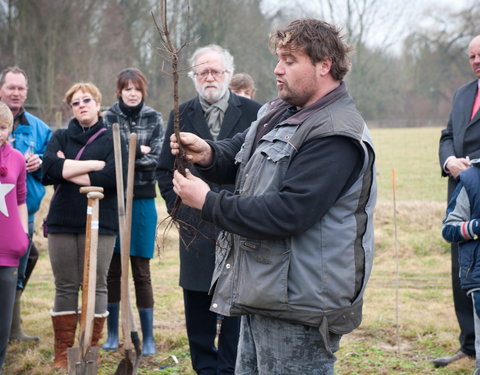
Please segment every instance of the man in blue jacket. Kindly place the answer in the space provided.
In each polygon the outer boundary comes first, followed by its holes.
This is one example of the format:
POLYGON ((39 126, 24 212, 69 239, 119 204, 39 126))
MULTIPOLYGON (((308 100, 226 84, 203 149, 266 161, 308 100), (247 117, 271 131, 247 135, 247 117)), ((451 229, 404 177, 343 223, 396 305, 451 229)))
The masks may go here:
MULTIPOLYGON (((42 157, 51 135, 51 129, 41 120, 35 116, 25 111, 23 106, 27 97, 28 85, 26 73, 18 67, 9 67, 0 72, 0 100, 10 108, 14 117, 14 126, 12 134, 14 147, 25 155, 27 175, 27 199, 29 230, 29 236, 33 237, 34 227, 34 215, 38 210, 45 191, 41 181, 41 173, 42 157)), ((10 340, 31 341, 39 342, 39 338, 35 336, 29 336, 24 333, 21 327, 20 301, 22 293, 26 285, 38 258, 38 252, 32 243, 30 250, 22 258, 19 266, 17 292, 10 336, 10 340)))

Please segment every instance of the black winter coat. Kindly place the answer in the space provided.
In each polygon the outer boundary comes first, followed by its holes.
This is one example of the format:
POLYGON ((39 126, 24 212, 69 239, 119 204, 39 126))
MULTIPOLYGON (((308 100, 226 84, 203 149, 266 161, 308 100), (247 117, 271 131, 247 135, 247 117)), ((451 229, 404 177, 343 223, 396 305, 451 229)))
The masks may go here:
MULTIPOLYGON (((85 233, 87 199, 86 195, 79 192, 80 186, 64 179, 62 173, 65 159, 57 157, 58 150, 63 151, 66 159, 74 159, 79 151, 86 143, 91 136, 104 126, 102 118, 93 126, 84 131, 76 119, 69 121, 67 129, 60 129, 55 132, 48 144, 43 158, 42 177, 42 184, 47 185, 53 184, 56 191, 52 199, 47 221, 49 233, 85 233)), ((91 143, 85 149, 79 160, 103 160, 106 164, 102 170, 88 173, 92 186, 99 186, 104 188, 104 198, 100 200, 99 209, 99 234, 116 234, 118 230, 118 220, 115 167, 112 131, 108 130, 102 133, 91 143)), ((125 145, 122 141, 122 148, 123 154, 122 158, 125 171, 126 161, 125 145)))

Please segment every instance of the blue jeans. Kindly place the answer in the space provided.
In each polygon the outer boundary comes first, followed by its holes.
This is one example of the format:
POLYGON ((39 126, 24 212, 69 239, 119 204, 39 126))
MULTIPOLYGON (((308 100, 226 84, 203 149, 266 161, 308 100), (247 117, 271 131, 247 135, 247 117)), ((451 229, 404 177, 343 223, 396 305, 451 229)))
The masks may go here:
MULTIPOLYGON (((318 328, 295 324, 272 318, 256 315, 242 316, 239 345, 235 371, 235 375, 333 375, 336 357, 327 352, 318 328)), ((330 333, 329 346, 332 353, 338 351, 341 335, 330 333)))

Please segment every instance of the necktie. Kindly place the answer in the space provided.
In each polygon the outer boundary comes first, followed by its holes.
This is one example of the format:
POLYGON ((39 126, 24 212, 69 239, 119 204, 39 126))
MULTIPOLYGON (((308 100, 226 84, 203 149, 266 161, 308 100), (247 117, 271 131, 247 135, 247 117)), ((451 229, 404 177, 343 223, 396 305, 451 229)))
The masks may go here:
POLYGON ((473 119, 477 112, 480 108, 480 89, 478 90, 477 91, 477 95, 472 109, 471 120, 473 119))

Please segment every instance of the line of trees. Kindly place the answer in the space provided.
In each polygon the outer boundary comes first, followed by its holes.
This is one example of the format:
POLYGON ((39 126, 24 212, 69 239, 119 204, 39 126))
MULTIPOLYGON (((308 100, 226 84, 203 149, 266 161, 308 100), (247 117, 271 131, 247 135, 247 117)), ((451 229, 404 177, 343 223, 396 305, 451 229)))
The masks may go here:
MULTIPOLYGON (((268 49, 268 33, 278 24, 283 25, 298 17, 317 17, 341 25, 355 49, 352 59, 353 67, 346 80, 350 90, 366 120, 387 124, 393 119, 418 124, 435 119, 443 120, 447 117, 453 90, 472 78, 465 52, 469 40, 480 32, 480 5, 474 0, 462 11, 430 8, 426 14, 415 13, 415 1, 406 0, 400 8, 397 3, 384 0, 313 0, 307 10, 301 1, 289 2, 290 6, 266 6, 266 0, 189 0, 190 16, 186 18, 187 0, 169 1, 169 15, 171 27, 178 39, 193 41, 181 56, 183 68, 180 81, 180 92, 182 101, 195 95, 193 86, 186 74, 188 70, 188 59, 195 48, 211 43, 219 44, 230 50, 235 59, 236 71, 246 71, 255 78, 258 89, 256 99, 263 102, 276 95, 273 71, 276 59, 268 49), (401 20, 406 18, 431 21, 411 25, 401 20)), ((143 70, 149 80, 149 93, 148 104, 162 112, 166 118, 173 104, 169 66, 163 59, 159 50, 159 36, 155 28, 152 16, 158 17, 158 2, 154 0, 0 0, 0 68, 16 64, 28 72, 30 89, 28 103, 40 107, 39 116, 54 124, 58 112, 68 113, 62 105, 63 93, 76 81, 85 80, 94 82, 104 94, 103 104, 107 106, 114 102, 114 84, 117 73, 125 67, 135 66, 143 70)))

